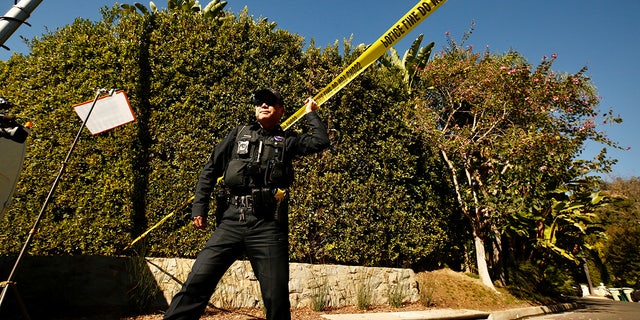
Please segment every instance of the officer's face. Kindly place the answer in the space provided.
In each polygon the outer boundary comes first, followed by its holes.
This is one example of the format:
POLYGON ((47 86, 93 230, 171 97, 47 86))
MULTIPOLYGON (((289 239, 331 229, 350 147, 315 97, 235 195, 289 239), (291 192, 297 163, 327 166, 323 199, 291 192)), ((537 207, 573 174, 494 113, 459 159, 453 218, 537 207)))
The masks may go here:
POLYGON ((260 100, 261 104, 255 104, 255 110, 256 118, 263 128, 268 129, 272 129, 276 127, 279 121, 284 114, 284 108, 278 103, 270 103, 260 100))

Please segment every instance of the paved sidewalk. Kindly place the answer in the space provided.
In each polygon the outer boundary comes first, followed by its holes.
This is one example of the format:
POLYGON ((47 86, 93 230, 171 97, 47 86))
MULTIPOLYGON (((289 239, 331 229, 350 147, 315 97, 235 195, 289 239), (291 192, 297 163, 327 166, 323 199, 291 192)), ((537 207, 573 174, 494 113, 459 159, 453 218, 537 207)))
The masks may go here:
POLYGON ((456 319, 460 320, 469 319, 487 319, 490 313, 472 310, 444 309, 433 309, 435 310, 421 311, 395 312, 372 313, 350 314, 342 314, 322 315, 323 318, 334 320, 393 320, 397 319, 410 320, 447 319, 456 319))
POLYGON ((512 309, 494 312, 486 312, 474 310, 454 309, 438 309, 423 311, 393 312, 373 313, 347 314, 340 314, 322 315, 323 318, 334 320, 422 320, 445 319, 456 320, 477 319, 500 320, 509 320, 518 319, 524 317, 561 312, 575 309, 579 306, 574 303, 568 303, 551 306, 542 306, 519 308, 512 309))

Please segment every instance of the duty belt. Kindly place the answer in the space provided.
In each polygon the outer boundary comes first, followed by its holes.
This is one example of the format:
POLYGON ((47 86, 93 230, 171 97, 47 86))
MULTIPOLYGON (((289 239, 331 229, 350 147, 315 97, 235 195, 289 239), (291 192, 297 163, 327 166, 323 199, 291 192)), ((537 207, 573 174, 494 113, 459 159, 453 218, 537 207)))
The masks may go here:
POLYGON ((230 204, 240 207, 248 208, 252 208, 254 203, 253 198, 251 195, 243 195, 239 196, 233 195, 229 198, 230 204))
POLYGON ((252 188, 250 194, 244 194, 236 195, 232 194, 229 198, 229 204, 237 207, 240 212, 240 221, 245 221, 245 213, 251 211, 255 215, 257 210, 261 218, 275 218, 276 211, 280 203, 285 196, 285 190, 281 189, 267 188, 252 188))

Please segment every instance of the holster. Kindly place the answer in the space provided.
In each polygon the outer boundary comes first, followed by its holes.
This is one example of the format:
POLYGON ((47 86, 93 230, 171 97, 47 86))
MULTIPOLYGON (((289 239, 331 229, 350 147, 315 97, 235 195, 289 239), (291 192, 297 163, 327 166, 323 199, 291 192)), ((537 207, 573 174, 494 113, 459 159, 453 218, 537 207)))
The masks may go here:
POLYGON ((216 194, 216 201, 215 218, 216 220, 215 223, 217 227, 221 222, 223 217, 224 212, 228 209, 229 205, 229 194, 226 188, 219 188, 216 194))
POLYGON ((274 198, 274 194, 271 188, 254 188, 250 190, 254 208, 265 209, 268 211, 270 211, 275 208, 276 203, 276 199, 274 198))

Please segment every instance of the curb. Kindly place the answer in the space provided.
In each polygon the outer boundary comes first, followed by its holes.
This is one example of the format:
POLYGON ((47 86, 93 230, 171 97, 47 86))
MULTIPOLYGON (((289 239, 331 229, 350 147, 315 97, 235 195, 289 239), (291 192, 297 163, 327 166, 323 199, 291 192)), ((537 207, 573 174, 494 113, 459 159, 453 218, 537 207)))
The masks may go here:
POLYGON ((563 312, 579 308, 579 304, 575 303, 566 303, 550 306, 527 307, 523 308, 512 309, 501 311, 491 313, 487 319, 490 320, 510 320, 533 316, 563 312))
POLYGON ((421 311, 389 312, 371 313, 345 314, 329 314, 321 315, 322 318, 333 320, 393 320, 397 319, 408 320, 434 320, 439 319, 460 320, 483 319, 487 319, 490 315, 489 313, 475 310, 453 309, 433 309, 435 310, 421 311))
POLYGON ((545 306, 527 307, 494 312, 490 313, 475 310, 455 309, 439 309, 424 311, 392 312, 370 313, 348 314, 329 314, 321 315, 322 318, 333 320, 392 320, 396 319, 411 320, 433 320, 437 319, 460 320, 476 319, 499 320, 512 320, 526 317, 563 312, 579 308, 579 303, 565 303, 551 306, 545 306))

